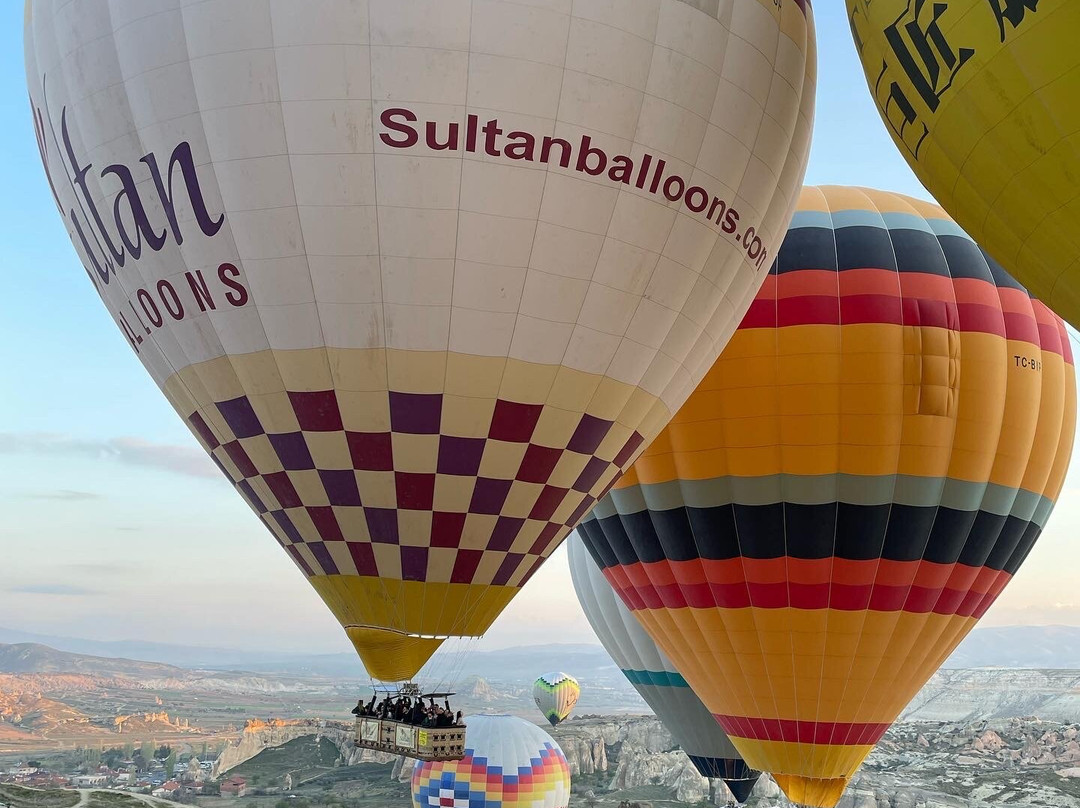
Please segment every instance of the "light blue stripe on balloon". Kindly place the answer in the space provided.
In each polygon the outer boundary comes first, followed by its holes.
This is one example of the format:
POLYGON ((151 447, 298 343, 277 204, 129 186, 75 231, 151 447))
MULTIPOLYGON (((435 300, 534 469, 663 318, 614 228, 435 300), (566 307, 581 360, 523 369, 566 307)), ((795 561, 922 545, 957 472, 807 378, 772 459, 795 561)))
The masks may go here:
POLYGON ((895 229, 917 230, 929 233, 934 233, 927 220, 922 217, 914 214, 902 212, 883 212, 881 215, 886 225, 890 230, 895 229))
POLYGON ((685 679, 678 673, 663 671, 631 670, 622 669, 622 671, 632 685, 648 685, 664 687, 690 687, 685 679))
POLYGON ((831 215, 833 226, 837 228, 856 226, 868 226, 884 230, 885 226, 881 215, 878 211, 855 210, 845 210, 841 211, 834 211, 831 215))
POLYGON ((794 215, 789 229, 793 229, 809 227, 831 229, 833 225, 831 216, 828 212, 814 211, 796 211, 794 215))
POLYGON ((968 240, 972 240, 960 226, 951 220, 943 219, 926 219, 927 222, 935 234, 941 236, 959 236, 968 240))

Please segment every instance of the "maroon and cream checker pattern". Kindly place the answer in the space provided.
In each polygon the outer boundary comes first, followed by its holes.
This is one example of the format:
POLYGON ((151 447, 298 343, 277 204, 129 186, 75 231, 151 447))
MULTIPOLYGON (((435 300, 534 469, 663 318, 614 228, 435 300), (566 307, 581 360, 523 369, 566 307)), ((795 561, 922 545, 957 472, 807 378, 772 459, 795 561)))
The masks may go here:
POLYGON ((307 575, 362 575, 408 580, 521 586, 634 459, 645 441, 638 432, 612 421, 581 413, 565 447, 544 442, 540 424, 545 406, 496 399, 486 437, 463 437, 443 433, 443 394, 386 392, 391 429, 377 433, 345 430, 336 392, 288 392, 298 431, 268 434, 246 395, 215 403, 229 434, 218 436, 198 410, 186 419, 216 463, 307 575))

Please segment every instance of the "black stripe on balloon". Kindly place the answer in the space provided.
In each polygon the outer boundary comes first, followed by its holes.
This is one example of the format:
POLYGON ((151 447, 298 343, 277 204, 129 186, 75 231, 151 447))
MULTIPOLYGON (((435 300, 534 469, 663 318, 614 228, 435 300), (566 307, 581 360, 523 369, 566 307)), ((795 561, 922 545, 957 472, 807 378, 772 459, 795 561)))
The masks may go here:
POLYGON ((777 274, 793 271, 806 270, 818 270, 837 271, 836 252, 833 239, 833 230, 829 228, 807 227, 799 227, 788 231, 782 243, 774 269, 777 274))
POLYGON ((920 230, 901 228, 889 230, 868 226, 849 226, 836 229, 813 227, 800 227, 788 231, 770 274, 807 270, 839 271, 870 268, 896 271, 929 274, 956 279, 977 279, 1002 288, 1011 288, 1027 292, 1025 288, 969 238, 951 235, 936 235, 920 230))
POLYGON ((1018 281, 1014 278, 997 262, 988 254, 980 249, 997 286, 1002 287, 1017 289, 1030 295, 1026 288, 1018 281))
POLYGON ((987 512, 891 504, 870 506, 835 503, 812 505, 778 503, 754 506, 740 505, 647 511, 590 520, 579 527, 591 555, 601 568, 659 561, 724 560, 739 557, 766 559, 785 557, 816 559, 834 557, 852 560, 884 559, 905 562, 924 560, 941 564, 959 563, 1015 573, 1040 532, 1038 525, 1013 516, 1004 517, 987 512))
MULTIPOLYGON (((947 260, 938 238, 933 234, 922 230, 904 229, 889 230, 899 272, 911 272, 931 274, 948 278, 956 276, 951 272, 951 265, 947 260)), ((990 280, 988 273, 986 279, 990 280)))
POLYGON ((953 279, 975 279, 1002 285, 999 280, 992 273, 982 250, 973 242, 963 237, 943 235, 937 239, 948 263, 953 279))
POLYGON ((849 226, 835 229, 835 245, 837 257, 837 265, 839 270, 871 268, 897 270, 890 231, 878 227, 866 226, 849 226))

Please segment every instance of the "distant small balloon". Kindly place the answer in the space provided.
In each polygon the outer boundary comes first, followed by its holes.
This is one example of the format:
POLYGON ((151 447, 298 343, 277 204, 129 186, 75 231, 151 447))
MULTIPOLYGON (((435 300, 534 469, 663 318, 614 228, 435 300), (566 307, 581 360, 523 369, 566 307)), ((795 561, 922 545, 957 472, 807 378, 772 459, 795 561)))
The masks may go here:
POLYGON ((540 675, 534 684, 533 692, 535 704, 554 728, 570 715, 580 696, 581 690, 579 683, 573 676, 562 672, 553 672, 540 675))

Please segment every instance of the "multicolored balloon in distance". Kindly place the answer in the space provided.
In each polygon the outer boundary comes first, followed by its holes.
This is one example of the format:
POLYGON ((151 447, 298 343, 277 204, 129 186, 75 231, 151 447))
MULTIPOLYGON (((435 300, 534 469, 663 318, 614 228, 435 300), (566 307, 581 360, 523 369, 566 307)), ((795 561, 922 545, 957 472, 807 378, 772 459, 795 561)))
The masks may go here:
POLYGON ((479 4, 425 0, 371 0, 365 3, 108 3, 27 0, 25 19, 26 70, 41 156, 60 213, 88 276, 132 348, 191 430, 341 622, 373 678, 410 679, 448 636, 481 636, 514 595, 692 392, 744 314, 786 229, 806 165, 812 122, 816 57, 809 5, 742 0, 724 12, 690 0, 559 8, 496 0, 479 4))
POLYGON ((1080 5, 1072 0, 950 0, 946 3, 904 0, 846 0, 851 27, 873 97, 894 142, 920 180, 956 221, 1018 280, 1075 327, 1080 327, 1080 117, 1075 100, 1080 96, 1080 5))
POLYGON ((416 808, 435 806, 462 806, 466 808, 567 808, 570 798, 571 778, 568 764, 558 743, 539 727, 520 718, 508 715, 475 715, 466 717, 466 748, 464 758, 458 761, 436 762, 416 762, 412 777, 412 805, 416 808))
POLYGON ((581 689, 577 680, 571 675, 561 672, 544 673, 535 681, 533 689, 534 702, 553 728, 568 717, 579 700, 581 689))
POLYGON ((616 594, 578 536, 572 535, 567 541, 568 558, 574 588, 585 615, 601 643, 626 677, 664 725, 703 777, 722 779, 739 804, 746 802, 760 775, 746 764, 711 712, 707 709, 672 663, 656 645, 616 594))
POLYGON ((1076 399, 1074 363, 1064 323, 1005 273, 938 206, 891 193, 857 188, 806 188, 776 264, 728 347, 678 415, 578 529, 587 546, 624 602, 717 718, 749 766, 770 772, 792 800, 803 805, 832 807, 855 771, 898 714, 988 609, 1033 548, 1060 493, 1073 445, 1076 399))

